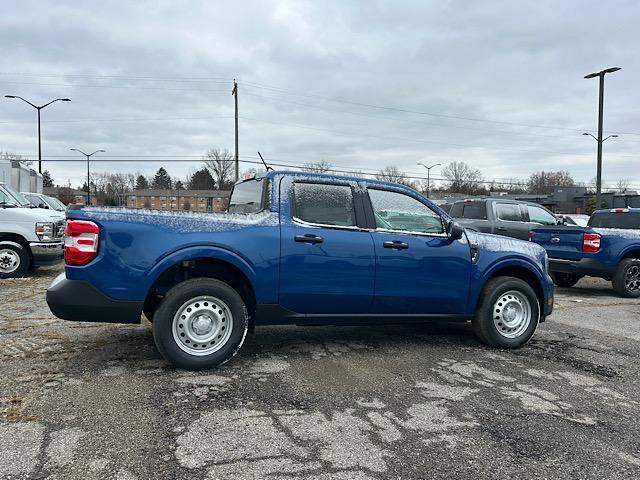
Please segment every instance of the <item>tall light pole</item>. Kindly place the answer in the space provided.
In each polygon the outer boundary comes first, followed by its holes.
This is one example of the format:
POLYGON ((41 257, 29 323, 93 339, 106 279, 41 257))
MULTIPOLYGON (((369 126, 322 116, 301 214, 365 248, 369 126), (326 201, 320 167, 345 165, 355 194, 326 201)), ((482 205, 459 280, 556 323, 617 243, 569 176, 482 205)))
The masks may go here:
POLYGON ((88 154, 78 149, 72 148, 71 147, 70 151, 75 151, 85 156, 87 160, 87 198, 86 205, 90 205, 90 157, 97 153, 101 152, 104 153, 107 151, 103 150, 97 150, 93 152, 90 154, 88 154))
POLYGON ((72 100, 65 98, 58 98, 51 101, 43 105, 38 106, 19 96, 11 95, 5 95, 5 98, 15 99, 19 99, 37 109, 38 133, 38 167, 39 173, 42 173, 41 162, 42 161, 41 156, 41 116, 40 111, 44 108, 53 103, 57 101, 63 101, 68 102, 72 100))
POLYGON ((597 165, 596 188, 596 208, 601 208, 601 193, 602 171, 602 145, 603 141, 602 137, 603 133, 603 117, 604 95, 604 78, 607 73, 612 73, 622 69, 619 67, 614 67, 586 75, 584 78, 589 79, 599 77, 599 102, 598 125, 598 138, 596 139, 598 144, 597 153, 597 165))
POLYGON ((235 182, 239 182, 239 162, 238 139, 238 85, 235 79, 234 80, 232 94, 234 96, 235 114, 235 153, 234 157, 235 161, 235 182))
POLYGON ((430 166, 428 166, 418 161, 418 165, 420 165, 426 168, 427 170, 428 175, 427 194, 427 198, 431 197, 430 196, 430 170, 435 167, 441 165, 441 163, 434 164, 430 166))

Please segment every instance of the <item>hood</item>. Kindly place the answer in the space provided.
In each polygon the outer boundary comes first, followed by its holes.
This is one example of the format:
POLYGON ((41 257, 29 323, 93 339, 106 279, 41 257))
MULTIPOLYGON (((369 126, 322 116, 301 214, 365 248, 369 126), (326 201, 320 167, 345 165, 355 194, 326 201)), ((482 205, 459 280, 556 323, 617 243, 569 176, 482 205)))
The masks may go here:
POLYGON ((43 216, 47 217, 48 221, 53 221, 53 222, 61 220, 65 220, 65 213, 61 212, 51 209, 33 208, 32 211, 36 211, 43 216))
POLYGON ((35 208, 14 207, 10 208, 0 208, 0 219, 11 221, 18 221, 49 222, 56 222, 60 220, 64 220, 64 216, 56 215, 52 215, 50 210, 35 208))
POLYGON ((271 212, 263 212, 252 214, 239 214, 204 212, 189 212, 120 208, 92 207, 83 207, 85 208, 68 211, 68 218, 94 220, 98 222, 104 221, 133 223, 153 225, 168 230, 183 233, 206 232, 216 232, 238 230, 252 226, 274 226, 279 224, 278 214, 271 212))
POLYGON ((470 243, 478 245, 482 254, 483 250, 495 252, 510 253, 531 258, 541 265, 544 268, 546 264, 546 250, 536 243, 497 235, 482 233, 466 230, 467 237, 470 243))

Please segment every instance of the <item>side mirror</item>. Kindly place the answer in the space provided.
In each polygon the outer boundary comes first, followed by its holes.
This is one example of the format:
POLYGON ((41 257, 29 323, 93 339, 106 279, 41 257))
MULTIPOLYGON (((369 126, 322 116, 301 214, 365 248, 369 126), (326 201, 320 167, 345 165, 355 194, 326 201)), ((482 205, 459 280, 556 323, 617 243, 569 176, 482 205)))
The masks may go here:
POLYGON ((448 230, 449 238, 453 240, 457 240, 462 238, 464 233, 464 228, 458 223, 454 221, 450 221, 448 230))
POLYGON ((38 208, 44 209, 48 209, 49 207, 43 203, 40 203, 38 206, 38 208))

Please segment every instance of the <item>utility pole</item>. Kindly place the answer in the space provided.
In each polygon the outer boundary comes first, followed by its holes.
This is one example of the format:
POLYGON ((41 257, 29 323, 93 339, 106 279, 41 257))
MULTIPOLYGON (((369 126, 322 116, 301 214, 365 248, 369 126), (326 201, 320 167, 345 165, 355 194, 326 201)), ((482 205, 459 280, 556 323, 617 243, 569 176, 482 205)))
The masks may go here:
POLYGON ((234 86, 232 92, 233 97, 234 95, 235 111, 235 182, 239 182, 239 162, 238 139, 238 84, 234 78, 234 86))
POLYGON ((602 160, 603 126, 604 89, 604 78, 605 74, 615 72, 621 69, 620 67, 613 67, 594 73, 585 76, 584 78, 587 79, 599 77, 599 109, 598 114, 597 163, 596 192, 596 209, 601 209, 602 166, 602 160))
POLYGON ((89 206, 90 204, 90 157, 97 153, 105 153, 105 150, 97 150, 90 154, 88 154, 80 150, 75 148, 71 148, 70 151, 75 151, 85 156, 87 160, 87 192, 86 205, 89 206))
POLYGON ((435 167, 441 165, 440 163, 434 164, 430 166, 428 166, 423 163, 418 162, 420 163, 417 164, 420 165, 426 168, 428 177, 427 178, 427 198, 430 198, 430 170, 435 167))

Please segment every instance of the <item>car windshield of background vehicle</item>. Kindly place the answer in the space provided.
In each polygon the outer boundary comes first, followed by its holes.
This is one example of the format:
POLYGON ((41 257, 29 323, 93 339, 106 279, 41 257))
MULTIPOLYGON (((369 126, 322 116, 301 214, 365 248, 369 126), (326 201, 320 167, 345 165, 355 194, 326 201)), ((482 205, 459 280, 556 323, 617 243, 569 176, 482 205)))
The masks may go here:
POLYGON ((640 212, 604 212, 602 213, 594 213, 591 217, 588 224, 589 227, 602 228, 636 229, 640 229, 640 212))
POLYGON ((18 205, 14 199, 4 190, 2 186, 0 186, 0 205, 13 205, 18 206, 18 205))
POLYGON ((544 225, 556 225, 557 221, 556 217, 539 207, 527 205, 530 222, 538 223, 544 225))
POLYGON ((509 221, 522 221, 522 218, 520 208, 518 204, 502 203, 496 203, 496 215, 500 220, 509 221))
POLYGON ((374 189, 368 189, 369 196, 373 207, 377 228, 387 230, 404 231, 435 234, 440 234, 444 233, 444 227, 440 216, 424 204, 413 198, 407 195, 397 192, 374 189))
POLYGON ((235 185, 232 192, 228 209, 229 213, 255 213, 261 211, 263 208, 263 188, 266 182, 266 179, 251 179, 235 185))
POLYGON ((11 198, 12 196, 15 201, 7 203, 15 203, 23 207, 28 207, 32 204, 21 194, 19 192, 8 185, 4 185, 3 187, 11 198))
POLYGON ((352 191, 350 186, 306 183, 294 183, 294 217, 304 222, 316 224, 339 226, 356 226, 355 212, 352 191))
POLYGON ((463 202, 456 202, 451 208, 451 215, 455 218, 477 219, 482 220, 487 220, 486 202, 482 201, 467 201, 463 202))

